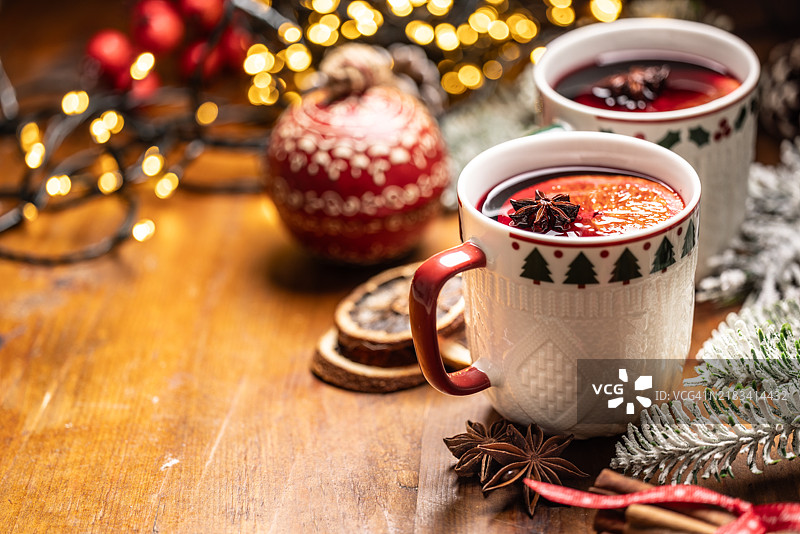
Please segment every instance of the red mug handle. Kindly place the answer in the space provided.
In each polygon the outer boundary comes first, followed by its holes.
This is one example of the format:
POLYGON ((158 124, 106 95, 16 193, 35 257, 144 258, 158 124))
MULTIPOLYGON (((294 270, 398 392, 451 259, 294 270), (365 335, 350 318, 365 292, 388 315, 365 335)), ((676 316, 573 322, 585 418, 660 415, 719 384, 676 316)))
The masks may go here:
POLYGON ((432 386, 441 392, 453 395, 466 395, 478 392, 492 386, 486 373, 471 365, 464 369, 451 373, 446 372, 441 356, 437 334, 436 321, 437 300, 441 289, 448 280, 461 272, 486 266, 486 256, 478 246, 470 242, 465 243, 436 254, 421 264, 413 278, 410 292, 409 309, 412 335, 420 366, 425 377, 432 386))

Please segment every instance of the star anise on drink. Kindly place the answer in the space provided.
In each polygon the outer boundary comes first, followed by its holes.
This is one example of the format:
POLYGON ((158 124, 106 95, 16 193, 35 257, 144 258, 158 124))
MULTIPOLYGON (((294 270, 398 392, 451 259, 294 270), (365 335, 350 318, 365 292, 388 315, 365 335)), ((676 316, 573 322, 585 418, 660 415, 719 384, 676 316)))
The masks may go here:
MULTIPOLYGON (((528 426, 525 436, 511 424, 508 428, 507 440, 478 446, 480 450, 489 456, 502 466, 493 477, 482 486, 484 492, 504 487, 526 478, 561 485, 559 474, 565 474, 584 477, 589 476, 570 462, 559 456, 572 440, 572 436, 556 435, 545 440, 542 430, 537 425, 533 424, 528 426)), ((524 484, 524 498, 530 515, 533 515, 539 496, 524 484)))
POLYGON ((565 231, 571 223, 575 221, 580 208, 578 204, 571 203, 569 194, 558 193, 548 198, 542 191, 536 190, 534 199, 510 199, 511 204, 515 212, 508 215, 516 227, 528 229, 544 234, 550 230, 565 231))
POLYGON ((444 438, 444 442, 453 455, 459 460, 455 467, 456 473, 460 476, 470 476, 477 473, 482 484, 488 479, 493 458, 479 447, 494 444, 507 438, 509 426, 505 419, 500 419, 492 424, 488 430, 482 423, 467 421, 466 426, 467 432, 448 438, 444 438))
POLYGON ((620 105, 632 110, 637 108, 644 109, 647 103, 656 99, 665 86, 670 69, 667 65, 645 67, 641 66, 631 66, 627 72, 609 75, 598 82, 592 89, 592 93, 597 97, 605 100, 609 106, 620 105))

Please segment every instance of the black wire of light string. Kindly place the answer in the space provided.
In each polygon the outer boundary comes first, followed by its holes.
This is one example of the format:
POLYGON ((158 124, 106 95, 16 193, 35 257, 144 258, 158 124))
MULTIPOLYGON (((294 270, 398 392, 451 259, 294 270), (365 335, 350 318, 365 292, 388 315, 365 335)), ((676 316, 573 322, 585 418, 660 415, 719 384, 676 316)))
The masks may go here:
MULTIPOLYGON (((50 266, 84 261, 105 255, 130 238, 138 210, 138 201, 128 188, 135 180, 132 176, 132 169, 124 169, 124 162, 117 149, 110 143, 104 145, 105 151, 115 159, 122 175, 122 187, 112 195, 104 195, 96 186, 89 188, 81 195, 56 203, 51 201, 46 191, 46 180, 42 180, 34 187, 34 175, 44 174, 51 155, 75 129, 102 109, 116 109, 126 122, 136 124, 138 118, 126 104, 125 95, 111 95, 98 100, 94 96, 90 101, 93 107, 78 115, 63 118, 45 132, 45 160, 39 169, 25 167, 17 187, 0 189, 0 198, 18 198, 17 204, 5 213, 0 214, 0 234, 20 226, 26 220, 24 211, 30 203, 39 211, 46 209, 62 211, 103 195, 120 198, 125 206, 125 214, 113 233, 78 250, 56 254, 38 254, 0 247, 0 258, 29 264, 50 266)), ((191 77, 188 94, 191 108, 196 110, 201 103, 202 85, 202 70, 209 53, 218 43, 232 16, 234 9, 244 11, 275 32, 286 22, 294 22, 274 9, 270 9, 252 0, 232 0, 227 2, 223 18, 214 29, 191 77)), ((180 132, 151 130, 146 137, 148 141, 166 136, 168 132, 184 141, 184 150, 179 162, 168 170, 181 173, 208 146, 212 147, 263 151, 266 146, 266 135, 258 139, 233 139, 226 137, 209 135, 204 127, 195 121, 187 120, 194 128, 194 136, 181 136, 180 132)), ((32 119, 18 116, 19 103, 14 86, 0 61, 0 135, 16 135, 19 126, 32 119)), ((261 191, 262 187, 258 178, 245 181, 240 180, 210 185, 181 181, 181 189, 202 193, 252 193, 261 191)), ((63 163, 53 168, 53 175, 59 173, 74 176, 79 168, 63 163)))
MULTIPOLYGON (((46 130, 43 140, 45 147, 45 155, 40 169, 25 168, 15 195, 9 190, 0 191, 0 196, 19 198, 17 205, 0 216, 0 233, 10 230, 20 225, 25 220, 24 211, 27 205, 32 204, 38 212, 47 209, 54 211, 63 211, 97 197, 102 193, 96 186, 79 195, 58 203, 53 203, 46 191, 46 181, 42 180, 34 187, 33 175, 74 175, 80 170, 87 167, 97 160, 100 152, 111 153, 115 160, 119 162, 119 158, 114 153, 111 145, 103 146, 104 150, 88 149, 69 155, 48 173, 43 172, 50 169, 50 156, 70 134, 100 110, 119 103, 119 97, 115 95, 94 99, 92 107, 82 114, 60 118, 46 130)), ((37 254, 0 246, 0 259, 4 259, 34 265, 52 266, 80 262, 96 258, 107 254, 119 244, 129 238, 134 225, 138 209, 138 201, 128 191, 121 188, 119 192, 113 196, 120 198, 125 206, 125 213, 114 232, 98 241, 73 251, 55 254, 37 254)), ((20 119, 19 124, 26 122, 20 119)))

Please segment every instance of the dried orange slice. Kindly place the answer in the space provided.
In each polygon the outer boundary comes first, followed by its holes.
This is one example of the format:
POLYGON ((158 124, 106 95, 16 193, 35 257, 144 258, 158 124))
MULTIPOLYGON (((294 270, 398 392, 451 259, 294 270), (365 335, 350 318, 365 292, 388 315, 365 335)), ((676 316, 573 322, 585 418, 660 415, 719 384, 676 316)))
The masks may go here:
POLYGON ((324 381, 339 387, 350 390, 369 393, 387 393, 413 387, 426 381, 417 363, 393 367, 380 367, 356 362, 344 356, 338 342, 338 334, 336 328, 331 328, 320 338, 311 366, 312 372, 324 381))
MULTIPOLYGON (((335 312, 335 324, 339 331, 338 340, 343 351, 352 360, 370 365, 389 367, 417 363, 411 335, 408 304, 411 281, 419 263, 415 263, 386 270, 371 278, 351 292, 338 306, 335 312)), ((462 327, 464 306, 461 276, 456 276, 446 283, 439 296, 437 314, 437 330, 440 336, 447 336, 462 327)))
MULTIPOLYGON (((312 372, 324 381, 346 389, 364 392, 390 392, 417 386, 425 381, 417 362, 410 330, 408 303, 411 280, 419 263, 389 269, 371 278, 352 291, 337 307, 335 314, 335 326, 325 333, 318 342, 311 366, 312 372)), ((464 301, 462 294, 462 281, 460 276, 447 282, 440 295, 437 324, 443 359, 449 367, 457 369, 469 365, 469 354, 465 346, 463 321, 464 301)))

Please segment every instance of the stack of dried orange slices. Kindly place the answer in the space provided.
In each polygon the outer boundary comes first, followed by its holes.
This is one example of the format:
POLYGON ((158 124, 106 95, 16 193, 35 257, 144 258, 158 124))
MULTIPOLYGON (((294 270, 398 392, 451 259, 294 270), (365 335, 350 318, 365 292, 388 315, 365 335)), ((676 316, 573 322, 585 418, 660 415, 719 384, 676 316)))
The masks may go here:
MULTIPOLYGON (((408 307, 411 280, 419 264, 415 263, 389 269, 371 278, 353 290, 337 307, 334 318, 335 325, 321 337, 311 366, 312 371, 324 381, 343 388, 363 392, 389 392, 409 388, 420 384, 425 381, 417 362, 411 334, 408 307)), ((461 276, 456 276, 445 284, 439 296, 437 314, 437 326, 443 358, 448 367, 459 369, 471 363, 464 339, 464 305, 461 276)))

